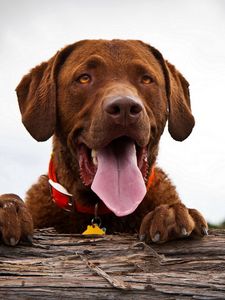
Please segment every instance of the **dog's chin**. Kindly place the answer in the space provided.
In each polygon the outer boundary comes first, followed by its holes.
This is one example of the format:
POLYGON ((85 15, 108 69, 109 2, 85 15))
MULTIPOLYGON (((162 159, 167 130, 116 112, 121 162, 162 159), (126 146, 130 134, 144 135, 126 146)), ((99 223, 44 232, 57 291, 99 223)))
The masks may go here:
MULTIPOLYGON (((135 148, 136 155, 137 165, 140 170, 144 180, 147 181, 148 169, 149 169, 147 153, 148 145, 144 147, 141 147, 137 145, 136 141, 126 136, 122 136, 111 141, 103 148, 98 150, 89 148, 85 143, 80 143, 77 148, 79 167, 80 178, 85 186, 91 186, 98 168, 98 154, 105 149, 112 152, 117 157, 123 154, 123 150, 127 144, 133 143, 135 148)), ((122 158, 126 160, 126 156, 122 158)))

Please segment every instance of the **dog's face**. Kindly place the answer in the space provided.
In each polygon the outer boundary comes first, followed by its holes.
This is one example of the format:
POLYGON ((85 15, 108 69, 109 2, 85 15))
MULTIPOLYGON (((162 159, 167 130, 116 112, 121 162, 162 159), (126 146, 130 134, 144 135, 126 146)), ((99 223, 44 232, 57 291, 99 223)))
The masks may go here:
POLYGON ((72 140, 86 145, 91 149, 98 149, 106 146, 113 140, 123 136, 127 136, 134 140, 138 146, 145 147, 149 144, 150 140, 153 136, 157 135, 157 130, 161 134, 167 118, 167 99, 164 75, 160 65, 150 51, 146 51, 145 47, 141 43, 135 42, 113 41, 115 42, 96 41, 88 41, 74 49, 65 62, 58 75, 57 90, 58 95, 57 100, 58 114, 61 124, 60 133, 62 129, 66 136, 71 135, 72 140))
POLYGON ((99 41, 82 41, 66 47, 47 62, 35 68, 22 80, 17 89, 18 98, 24 124, 33 137, 38 140, 46 140, 54 133, 70 150, 79 165, 81 177, 84 185, 90 186, 100 198, 107 198, 106 203, 117 215, 124 215, 135 209, 140 202, 139 200, 133 200, 133 206, 129 199, 133 197, 129 193, 125 194, 120 192, 135 183, 137 189, 130 191, 139 199, 145 195, 144 180, 148 174, 149 168, 154 163, 152 154, 156 149, 167 120, 169 121, 169 130, 173 138, 177 140, 183 140, 189 135, 194 125, 194 119, 191 113, 187 82, 175 68, 164 60, 162 56, 156 49, 138 41, 125 41, 119 40, 107 41, 101 40, 99 41), (124 207, 115 207, 113 198, 124 198, 127 203, 124 207))

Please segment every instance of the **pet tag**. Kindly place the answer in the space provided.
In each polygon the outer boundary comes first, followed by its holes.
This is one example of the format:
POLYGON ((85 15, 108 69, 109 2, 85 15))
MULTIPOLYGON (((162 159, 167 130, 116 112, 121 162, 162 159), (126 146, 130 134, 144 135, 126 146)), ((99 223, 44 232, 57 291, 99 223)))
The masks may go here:
POLYGON ((95 223, 91 225, 88 225, 86 230, 81 234, 85 235, 104 235, 105 233, 104 229, 102 229, 98 226, 99 225, 95 223))
POLYGON ((93 219, 91 221, 91 225, 88 225, 86 230, 81 234, 85 235, 104 235, 106 232, 106 228, 100 228, 101 224, 101 219, 98 215, 98 202, 95 206, 95 215, 93 219))

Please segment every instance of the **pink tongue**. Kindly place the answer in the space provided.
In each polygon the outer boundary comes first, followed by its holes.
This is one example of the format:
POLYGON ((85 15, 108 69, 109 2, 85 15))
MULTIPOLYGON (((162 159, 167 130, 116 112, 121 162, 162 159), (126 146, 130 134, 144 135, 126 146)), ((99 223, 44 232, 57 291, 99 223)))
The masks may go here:
POLYGON ((110 210, 118 216, 124 216, 133 212, 142 201, 146 193, 146 187, 141 172, 138 167, 137 164, 136 150, 133 141, 121 141, 112 147, 108 146, 102 149, 97 152, 98 166, 91 188, 100 198, 110 210))

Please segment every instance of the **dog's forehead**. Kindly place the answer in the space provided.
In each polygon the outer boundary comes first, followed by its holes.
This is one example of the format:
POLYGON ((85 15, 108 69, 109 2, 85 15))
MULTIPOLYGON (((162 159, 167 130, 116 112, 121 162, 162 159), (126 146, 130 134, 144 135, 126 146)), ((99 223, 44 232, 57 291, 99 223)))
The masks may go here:
POLYGON ((151 52, 147 45, 139 41, 135 40, 85 40, 74 44, 74 48, 67 59, 66 64, 69 66, 79 64, 84 62, 93 56, 97 56, 102 58, 108 63, 120 64, 125 65, 123 64, 129 63, 134 60, 138 60, 148 64, 154 65, 158 65, 158 63, 154 56, 151 52))

